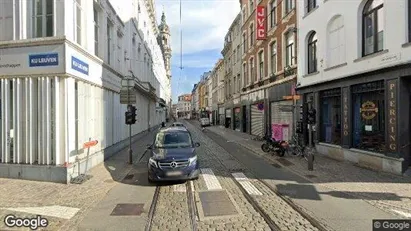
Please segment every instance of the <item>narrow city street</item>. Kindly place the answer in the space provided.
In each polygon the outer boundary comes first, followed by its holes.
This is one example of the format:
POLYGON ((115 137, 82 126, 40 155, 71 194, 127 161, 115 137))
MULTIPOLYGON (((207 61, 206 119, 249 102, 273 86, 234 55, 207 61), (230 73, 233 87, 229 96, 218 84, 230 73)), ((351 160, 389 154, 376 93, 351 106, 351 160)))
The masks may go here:
MULTIPOLYGON (((209 127, 202 132, 197 121, 184 122, 192 135, 194 142, 201 142, 197 150, 201 171, 199 179, 194 181, 152 184, 147 182, 147 164, 146 145, 152 141, 155 130, 145 134, 133 145, 134 155, 134 166, 127 165, 127 149, 90 171, 92 178, 81 185, 67 185, 19 180, 1 179, 0 215, 2 221, 8 213, 23 217, 33 217, 41 215, 49 220, 49 226, 42 230, 262 230, 370 230, 372 226, 372 219, 382 218, 386 219, 401 218, 354 197, 349 197, 343 193, 313 184, 293 172, 267 160, 237 143, 229 132, 222 134, 218 132, 219 127, 209 127)), ((8 229, 3 222, 0 225, 0 230, 24 230, 22 229, 8 229)))

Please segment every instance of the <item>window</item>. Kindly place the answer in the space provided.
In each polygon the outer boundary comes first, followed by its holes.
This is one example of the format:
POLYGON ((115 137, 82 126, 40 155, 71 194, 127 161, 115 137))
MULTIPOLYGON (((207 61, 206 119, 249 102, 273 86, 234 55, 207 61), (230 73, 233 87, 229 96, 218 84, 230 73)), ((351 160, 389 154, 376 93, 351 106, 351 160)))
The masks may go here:
POLYGON ((277 46, 276 42, 273 42, 270 46, 271 57, 270 62, 271 60, 270 65, 271 73, 273 74, 277 72, 277 46))
POLYGON ((33 27, 32 25, 33 31, 33 38, 48 37, 54 36, 54 19, 53 15, 54 9, 54 0, 34 0, 33 3, 34 3, 33 8, 33 27))
POLYGON ((240 92, 241 84, 241 77, 240 76, 242 75, 238 74, 237 77, 237 93, 240 92))
POLYGON ((383 0, 369 0, 365 5, 363 12, 363 56, 364 56, 383 50, 383 43, 384 21, 383 4, 383 0))
POLYGON ((286 66, 290 66, 294 65, 294 41, 293 34, 292 32, 288 32, 285 34, 286 50, 286 58, 285 62, 286 66))
POLYGON ((294 7, 293 1, 295 0, 284 0, 285 2, 285 14, 288 14, 294 7))
POLYGON ((237 59, 236 55, 237 55, 236 51, 234 48, 232 55, 234 56, 233 59, 234 65, 236 63, 237 59))
POLYGON ((330 67, 336 66, 345 62, 345 34, 344 30, 343 17, 341 16, 337 16, 330 21, 327 28, 327 66, 330 67))
POLYGON ((339 145, 341 144, 341 101, 341 88, 336 88, 338 89, 333 89, 321 92, 320 94, 321 100, 320 113, 321 111, 320 122, 321 129, 320 140, 322 142, 329 143, 339 145))
POLYGON ((307 5, 306 8, 306 12, 308 13, 312 11, 316 6, 316 0, 306 0, 307 5))
POLYGON ((252 0, 249 1, 249 7, 250 5, 249 9, 250 11, 250 15, 253 13, 254 9, 254 1, 252 0))
POLYGON ((98 56, 99 44, 99 12, 94 7, 93 11, 94 15, 94 43, 95 55, 98 56))
MULTIPOLYGON (((0 41, 4 41, 13 40, 13 8, 14 4, 13 1, 1 1, 0 6, 0 13, 1 17, 0 18, 0 32, 1 30, 0 37, 0 41)), ((33 18, 33 22, 34 20, 36 18, 33 18)))
POLYGON ((175 132, 171 133, 161 132, 156 135, 155 143, 155 147, 158 148, 166 148, 181 147, 191 147, 192 145, 192 140, 188 132, 175 132))
POLYGON ((82 45, 82 23, 83 13, 82 4, 82 0, 75 0, 75 11, 76 27, 75 34, 76 42, 80 45, 82 45))
POLYGON ((273 28, 276 24, 276 1, 272 0, 274 1, 271 1, 270 6, 270 27, 273 28))
POLYGON ((247 69, 247 65, 245 62, 243 65, 243 87, 247 86, 248 84, 248 80, 247 69))
POLYGON ((258 53, 259 67, 259 76, 260 80, 263 79, 264 75, 264 62, 263 51, 261 51, 258 53))
POLYGON ((353 122, 353 147, 355 148, 378 152, 385 152, 385 122, 384 81, 380 81, 374 82, 352 86, 353 122))
POLYGON ((238 45, 237 48, 237 61, 240 61, 241 59, 241 54, 240 51, 241 53, 240 46, 241 45, 238 45))
POLYGON ((254 27, 252 23, 249 28, 250 32, 250 49, 253 45, 254 41, 254 27))
POLYGON ((247 42, 245 41, 247 41, 246 37, 246 33, 244 33, 243 36, 243 53, 245 54, 247 51, 247 42))
POLYGON ((237 84, 236 80, 236 76, 234 76, 233 81, 233 91, 232 92, 233 94, 236 93, 237 89, 236 88, 236 82, 237 84))
POLYGON ((252 82, 257 80, 257 78, 253 79, 254 69, 254 60, 252 57, 249 62, 250 62, 250 76, 251 84, 252 82))
POLYGON ((112 46, 111 47, 112 39, 112 26, 110 22, 108 20, 107 25, 107 60, 108 64, 111 64, 111 54, 112 50, 111 52, 112 46))
POLYGON ((317 36, 315 32, 312 32, 309 37, 308 40, 308 50, 307 48, 308 54, 308 74, 313 73, 317 71, 317 36))

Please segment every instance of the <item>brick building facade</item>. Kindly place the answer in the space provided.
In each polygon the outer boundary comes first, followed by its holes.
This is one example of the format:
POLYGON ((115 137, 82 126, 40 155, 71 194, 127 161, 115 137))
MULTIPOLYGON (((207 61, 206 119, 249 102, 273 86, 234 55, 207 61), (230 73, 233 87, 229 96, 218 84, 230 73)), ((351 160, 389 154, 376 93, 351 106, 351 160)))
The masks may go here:
POLYGON ((290 139, 293 129, 295 120, 293 103, 292 101, 284 100, 284 96, 292 94, 296 79, 297 60, 296 56, 297 52, 296 8, 295 0, 265 0, 257 2, 254 0, 240 0, 242 16, 242 84, 240 106, 239 108, 241 116, 241 131, 261 136, 268 132, 272 132, 274 125, 284 127, 281 133, 284 139, 290 139), (266 38, 263 40, 257 40, 257 22, 256 13, 257 6, 264 6, 265 20, 264 19, 266 38))

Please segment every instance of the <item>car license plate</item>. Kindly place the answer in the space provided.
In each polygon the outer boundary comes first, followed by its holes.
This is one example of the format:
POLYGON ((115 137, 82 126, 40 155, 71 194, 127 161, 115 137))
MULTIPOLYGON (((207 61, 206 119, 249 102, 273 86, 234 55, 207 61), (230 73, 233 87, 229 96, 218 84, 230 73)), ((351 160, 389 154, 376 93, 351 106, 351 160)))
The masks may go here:
POLYGON ((166 172, 166 175, 169 176, 177 176, 182 175, 182 172, 180 171, 174 171, 170 172, 166 172))

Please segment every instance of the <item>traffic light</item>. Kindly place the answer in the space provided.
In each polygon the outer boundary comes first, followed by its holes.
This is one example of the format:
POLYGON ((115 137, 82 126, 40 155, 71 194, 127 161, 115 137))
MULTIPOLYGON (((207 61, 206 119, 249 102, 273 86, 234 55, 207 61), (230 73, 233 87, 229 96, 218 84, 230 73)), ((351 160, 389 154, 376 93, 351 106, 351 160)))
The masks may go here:
POLYGON ((136 108, 134 106, 130 105, 128 105, 127 110, 125 113, 125 116, 126 124, 131 125, 131 124, 135 124, 136 122, 136 108))
POLYGON ((315 124, 316 122, 316 111, 313 107, 312 109, 308 110, 308 124, 315 124))

